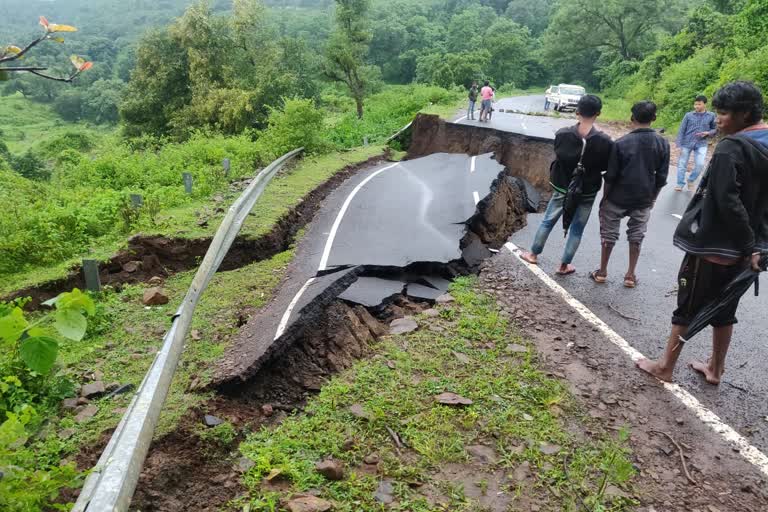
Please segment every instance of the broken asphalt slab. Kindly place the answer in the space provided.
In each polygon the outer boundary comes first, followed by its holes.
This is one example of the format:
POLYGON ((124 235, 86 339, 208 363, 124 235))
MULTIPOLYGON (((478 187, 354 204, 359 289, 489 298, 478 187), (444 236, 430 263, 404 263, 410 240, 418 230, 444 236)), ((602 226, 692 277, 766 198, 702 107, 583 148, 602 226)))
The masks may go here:
POLYGON ((262 363, 288 346, 300 335, 302 329, 332 301, 341 294, 343 299, 369 306, 381 302, 411 282, 414 294, 438 297, 444 293, 448 282, 443 276, 406 273, 406 269, 415 266, 437 267, 462 260, 461 242, 467 231, 467 222, 477 211, 476 197, 482 199, 489 195, 492 185, 504 168, 488 154, 476 156, 440 153, 412 160, 376 167, 353 177, 328 196, 297 247, 295 259, 289 266, 286 279, 275 298, 243 327, 220 363, 213 379, 213 386, 247 379, 258 371, 262 363), (353 285, 366 269, 405 274, 394 279, 383 279, 379 276, 364 276, 358 285, 353 285))

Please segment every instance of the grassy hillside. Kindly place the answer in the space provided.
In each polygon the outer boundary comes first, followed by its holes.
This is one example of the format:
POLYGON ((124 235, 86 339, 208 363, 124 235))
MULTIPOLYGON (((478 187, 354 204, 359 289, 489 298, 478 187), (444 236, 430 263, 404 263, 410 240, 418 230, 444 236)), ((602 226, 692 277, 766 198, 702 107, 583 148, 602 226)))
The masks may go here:
MULTIPOLYGON (((5 142, 12 154, 20 154, 43 142, 60 136, 76 128, 97 134, 96 130, 84 124, 74 124, 62 120, 48 105, 31 101, 23 97, 19 92, 9 96, 0 96, 0 138, 5 142)), ((103 133, 111 129, 102 128, 97 131, 103 133)))

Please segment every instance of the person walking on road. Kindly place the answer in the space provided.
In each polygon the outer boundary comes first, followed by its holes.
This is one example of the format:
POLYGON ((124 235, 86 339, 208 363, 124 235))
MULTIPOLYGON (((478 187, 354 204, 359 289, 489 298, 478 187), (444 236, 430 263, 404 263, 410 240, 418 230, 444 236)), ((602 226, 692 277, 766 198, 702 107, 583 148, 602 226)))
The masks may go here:
POLYGON ((568 232, 568 237, 560 265, 556 273, 560 275, 569 275, 575 272, 572 261, 578 249, 596 197, 602 185, 602 174, 607 168, 614 143, 609 136, 595 128, 594 124, 602 109, 602 103, 599 97, 592 95, 585 95, 579 101, 576 112, 579 121, 576 125, 558 130, 555 137, 555 150, 556 158, 550 168, 550 182, 553 192, 542 221, 537 231, 530 252, 523 253, 522 258, 529 263, 536 264, 550 234, 562 215, 567 192, 575 170, 581 160, 584 168, 582 195, 576 212, 568 232))
MULTIPOLYGON (((717 115, 717 128, 725 136, 718 144, 702 180, 675 232, 674 245, 686 252, 679 272, 677 307, 672 316, 672 328, 664 354, 656 361, 643 359, 636 363, 640 369, 664 381, 670 381, 692 319, 704 308, 720 296, 731 281, 747 266, 760 272, 760 258, 768 253, 768 124, 763 123, 764 101, 760 90, 753 83, 740 81, 727 84, 714 95, 713 102, 717 115)), ((713 345, 711 357, 706 361, 693 361, 690 366, 712 384, 719 384, 724 372, 726 357, 735 324, 738 300, 711 319, 713 330, 713 345)))
POLYGON ((486 80, 480 92, 482 101, 481 104, 481 110, 479 118, 479 122, 487 121, 489 117, 492 106, 492 101, 494 93, 492 88, 490 87, 490 83, 486 80))
POLYGON ((468 98, 469 102, 468 111, 468 117, 471 121, 475 119, 474 114, 478 93, 477 81, 473 81, 470 89, 469 90, 468 98))
POLYGON ((599 269, 589 275, 597 283, 606 283, 608 265, 614 246, 618 240, 622 219, 628 216, 627 235, 629 246, 629 266, 624 278, 624 287, 633 288, 637 285, 636 268, 653 206, 662 188, 666 185, 670 162, 670 144, 650 126, 656 119, 656 105, 649 101, 640 101, 632 107, 632 131, 615 142, 605 177, 604 196, 600 206, 601 260, 599 269))
POLYGON ((692 153, 694 154, 694 168, 688 179, 688 189, 693 191, 696 180, 704 169, 708 148, 708 138, 716 134, 715 114, 707 110, 707 96, 700 95, 695 98, 694 111, 686 113, 677 134, 676 144, 680 149, 680 156, 678 162, 677 182, 675 190, 682 191, 686 183, 686 174, 689 160, 692 153))

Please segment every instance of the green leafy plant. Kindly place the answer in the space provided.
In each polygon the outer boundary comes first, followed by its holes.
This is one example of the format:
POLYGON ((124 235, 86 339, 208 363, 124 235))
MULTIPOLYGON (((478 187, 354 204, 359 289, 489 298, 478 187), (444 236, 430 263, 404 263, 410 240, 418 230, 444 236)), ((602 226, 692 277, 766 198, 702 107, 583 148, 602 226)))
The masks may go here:
POLYGON ((14 354, 32 371, 41 374, 47 374, 54 366, 60 345, 53 334, 77 341, 84 337, 87 327, 86 315, 94 315, 95 305, 92 299, 77 288, 71 292, 63 293, 43 304, 57 308, 53 315, 46 315, 31 323, 27 320, 22 309, 18 304, 6 305, 0 308, 0 341, 4 350, 14 354))

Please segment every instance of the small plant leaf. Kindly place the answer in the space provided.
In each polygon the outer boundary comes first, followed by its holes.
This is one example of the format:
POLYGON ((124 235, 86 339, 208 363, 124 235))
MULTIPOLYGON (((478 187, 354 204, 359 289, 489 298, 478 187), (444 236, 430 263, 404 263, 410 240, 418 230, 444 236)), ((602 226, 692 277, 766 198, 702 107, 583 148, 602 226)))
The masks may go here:
POLYGON ((39 20, 40 25, 48 29, 50 24, 49 23, 47 19, 43 16, 41 16, 40 15, 39 20))
POLYGON ((7 342, 14 342, 19 339, 23 332, 28 327, 28 323, 24 317, 21 308, 16 307, 7 315, 0 318, 0 339, 1 339, 7 342))
POLYGON ((30 369, 38 373, 43 374, 49 372, 55 363, 58 351, 58 344, 56 340, 49 337, 42 336, 38 337, 31 337, 24 340, 20 347, 20 356, 30 369))
POLYGON ((69 292, 62 293, 58 296, 55 303, 57 310, 61 310, 70 309, 86 313, 90 316, 95 315, 95 305, 91 297, 76 288, 69 292))
POLYGON ((49 32, 76 32, 78 29, 72 26, 59 24, 50 24, 48 28, 49 32))
POLYGON ((54 326, 61 335, 67 338, 77 341, 81 340, 85 335, 87 327, 87 321, 84 315, 79 311, 75 309, 64 309, 56 312, 54 326))
POLYGON ((88 61, 90 62, 85 62, 79 69, 80 72, 83 72, 88 70, 92 68, 93 66, 93 62, 92 62, 88 61))
POLYGON ((51 40, 60 43, 64 43, 65 41, 66 40, 62 37, 50 37, 51 40))
POLYGON ((76 55, 71 55, 70 60, 73 65, 76 69, 80 69, 85 63, 85 61, 83 58, 76 55))
POLYGON ((5 52, 8 53, 16 55, 20 53, 21 53, 22 49, 17 46, 13 45, 11 45, 5 48, 5 52))

